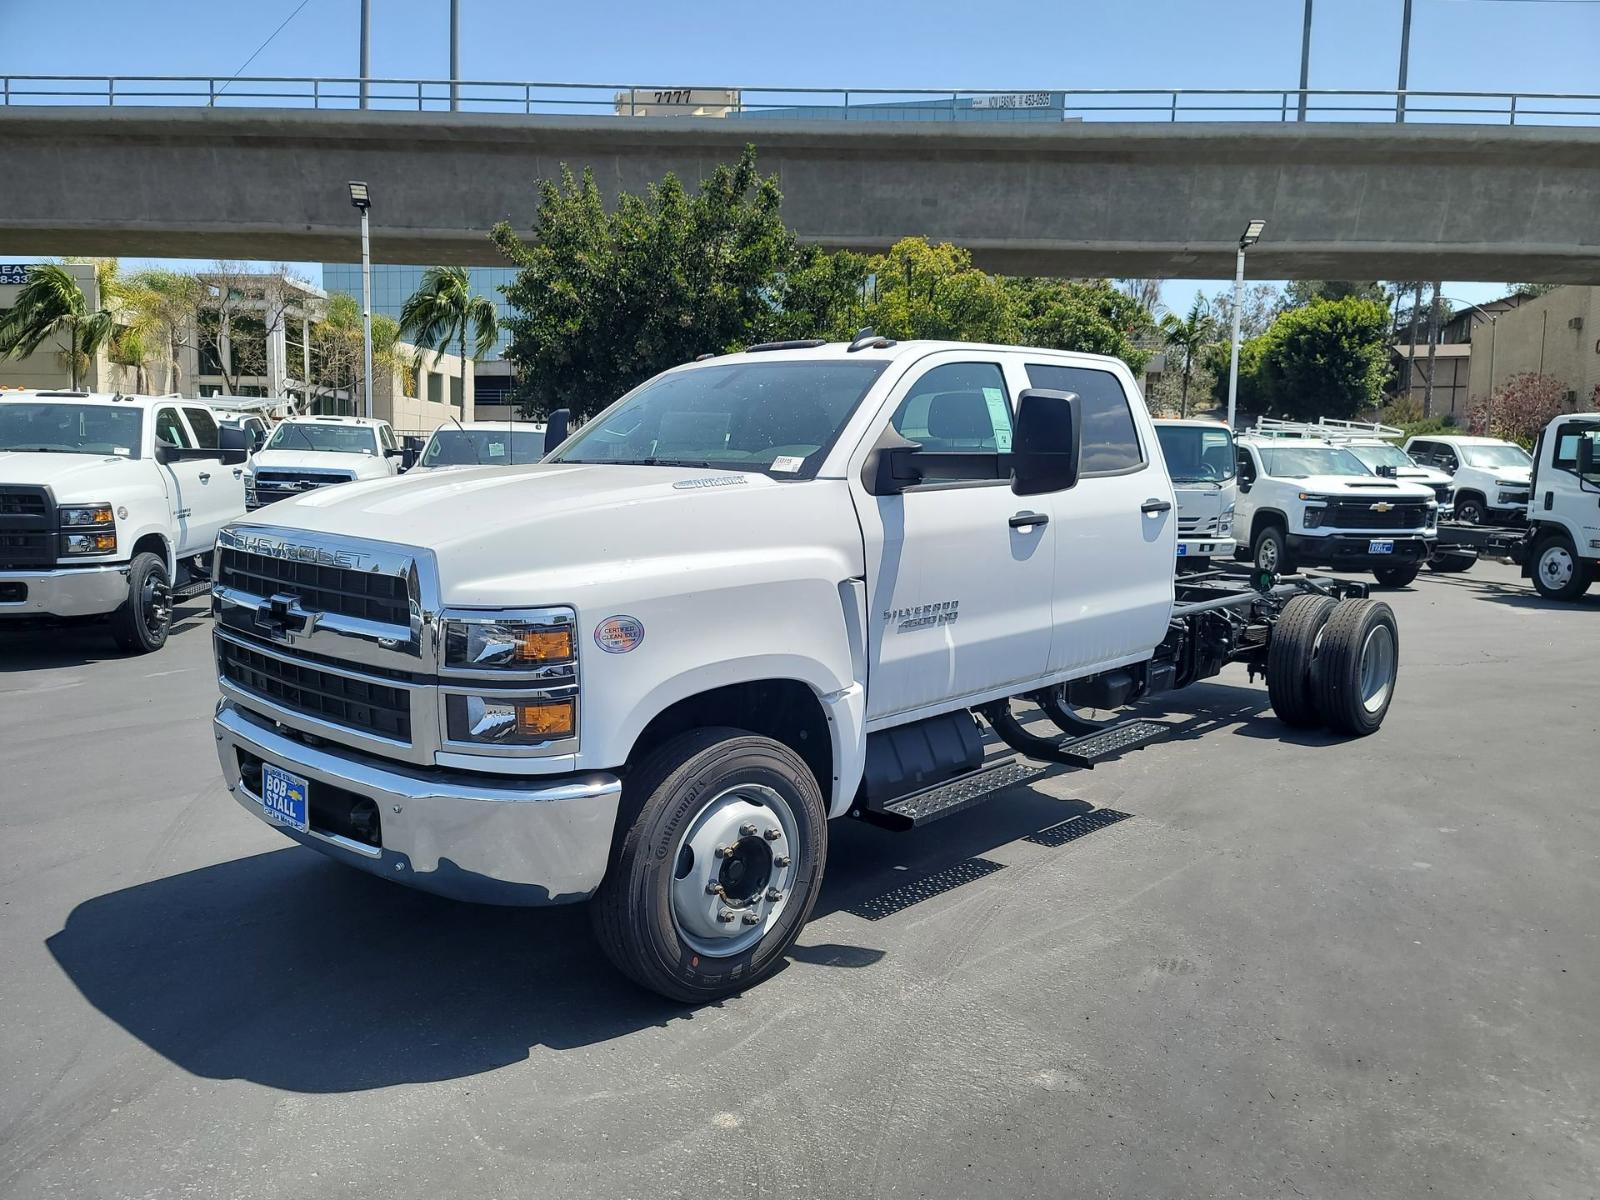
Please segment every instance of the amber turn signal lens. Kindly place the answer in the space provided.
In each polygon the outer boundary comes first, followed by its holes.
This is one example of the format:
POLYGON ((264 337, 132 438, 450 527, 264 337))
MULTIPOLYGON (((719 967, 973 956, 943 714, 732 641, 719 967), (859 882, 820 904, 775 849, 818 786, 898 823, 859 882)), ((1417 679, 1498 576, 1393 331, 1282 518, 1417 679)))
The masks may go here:
POLYGON ((516 634, 517 644, 514 660, 521 663, 539 663, 565 660, 573 657, 571 629, 521 631, 516 634))
POLYGON ((569 737, 573 730, 574 703, 571 699, 517 704, 517 727, 519 735, 553 739, 569 737))

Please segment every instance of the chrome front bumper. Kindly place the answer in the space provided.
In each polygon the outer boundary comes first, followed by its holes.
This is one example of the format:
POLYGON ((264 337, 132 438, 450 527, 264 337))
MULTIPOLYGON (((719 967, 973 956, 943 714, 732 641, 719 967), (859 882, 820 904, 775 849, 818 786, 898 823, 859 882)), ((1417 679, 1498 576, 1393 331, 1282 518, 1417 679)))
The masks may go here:
POLYGON ((602 772, 543 779, 495 779, 458 772, 410 768, 340 748, 317 748, 285 735, 225 700, 219 704, 213 723, 219 758, 228 789, 243 808, 287 836, 331 858, 391 880, 458 899, 495 904, 540 905, 573 902, 587 898, 598 887, 607 868, 621 790, 617 776, 602 772), (258 798, 246 784, 238 757, 241 751, 308 779, 314 801, 318 782, 374 801, 381 823, 380 848, 335 833, 319 831, 314 811, 308 833, 267 821, 258 798))
POLYGON ((0 571, 0 584, 20 584, 27 590, 24 599, 7 602, 4 597, 10 589, 0 588, 0 618, 14 616, 47 616, 70 617, 108 614, 121 606, 128 596, 127 576, 130 564, 122 563, 47 570, 19 571, 0 571))

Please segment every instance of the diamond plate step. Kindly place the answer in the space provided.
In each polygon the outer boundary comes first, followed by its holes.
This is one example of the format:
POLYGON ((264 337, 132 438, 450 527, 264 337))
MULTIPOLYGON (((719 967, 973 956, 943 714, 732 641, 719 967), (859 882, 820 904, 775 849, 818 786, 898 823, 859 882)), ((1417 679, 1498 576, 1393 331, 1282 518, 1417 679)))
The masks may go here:
POLYGON ((1115 757, 1127 751, 1138 748, 1167 736, 1171 729, 1163 723, 1146 720, 1132 720, 1108 729, 1064 742, 1058 747, 1063 760, 1077 766, 1092 769, 1096 762, 1115 757))
POLYGON ((894 830, 908 830, 967 809, 1006 788, 1041 774, 1045 768, 1028 763, 1007 761, 889 801, 880 807, 862 806, 854 812, 863 820, 894 830))

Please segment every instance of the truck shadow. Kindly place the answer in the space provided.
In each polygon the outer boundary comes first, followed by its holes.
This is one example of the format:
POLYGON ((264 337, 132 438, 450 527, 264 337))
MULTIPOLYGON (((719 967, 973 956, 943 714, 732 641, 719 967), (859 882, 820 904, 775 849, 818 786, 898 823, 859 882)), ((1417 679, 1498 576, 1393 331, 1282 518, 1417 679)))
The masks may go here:
MULTIPOLYGON (((0 674, 89 665, 128 657, 115 644, 105 621, 100 618, 6 628, 0 624, 0 674)), ((199 629, 208 628, 206 600, 186 602, 176 606, 169 639, 175 641, 199 629)))
POLYGON ((1594 590, 1575 601, 1548 600, 1537 593, 1529 581, 1522 580, 1512 583, 1486 578, 1475 578, 1469 573, 1430 573, 1425 586, 1423 577, 1411 586, 1418 589, 1426 586, 1451 588, 1481 600, 1514 608, 1560 612, 1589 609, 1600 607, 1600 593, 1594 590))

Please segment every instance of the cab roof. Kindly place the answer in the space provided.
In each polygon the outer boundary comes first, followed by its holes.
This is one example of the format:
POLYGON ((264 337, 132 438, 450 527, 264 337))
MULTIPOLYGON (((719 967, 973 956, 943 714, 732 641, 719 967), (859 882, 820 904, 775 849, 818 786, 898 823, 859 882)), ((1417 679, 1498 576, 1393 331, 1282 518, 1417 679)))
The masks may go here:
POLYGON ((172 394, 156 395, 118 393, 103 393, 62 389, 0 389, 0 403, 19 400, 38 401, 58 401, 107 405, 124 405, 147 407, 159 404, 177 404, 182 406, 204 408, 216 413, 205 399, 172 394))
POLYGON ((1028 346, 931 339, 898 341, 874 336, 872 341, 860 336, 852 342, 825 342, 815 339, 763 344, 727 354, 703 356, 687 366, 753 361, 863 360, 886 362, 918 358, 941 351, 958 350, 1004 353, 1041 354, 1126 368, 1126 364, 1113 356, 1028 346))
POLYGON ((375 418, 347 416, 298 414, 285 419, 281 424, 324 424, 375 428, 388 425, 387 421, 375 418))

